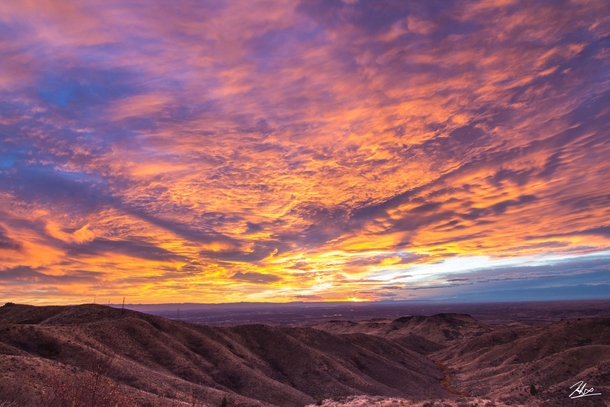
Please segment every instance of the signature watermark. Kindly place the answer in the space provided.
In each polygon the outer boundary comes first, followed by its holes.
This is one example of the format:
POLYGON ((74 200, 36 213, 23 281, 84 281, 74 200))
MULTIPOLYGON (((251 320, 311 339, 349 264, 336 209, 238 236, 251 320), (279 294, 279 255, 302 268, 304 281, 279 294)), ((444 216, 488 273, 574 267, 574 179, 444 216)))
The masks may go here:
POLYGON ((583 397, 594 396, 598 396, 602 394, 600 393, 592 393, 596 390, 592 387, 588 389, 586 387, 587 383, 580 381, 570 387, 570 389, 576 387, 576 388, 569 396, 570 399, 575 399, 583 397))

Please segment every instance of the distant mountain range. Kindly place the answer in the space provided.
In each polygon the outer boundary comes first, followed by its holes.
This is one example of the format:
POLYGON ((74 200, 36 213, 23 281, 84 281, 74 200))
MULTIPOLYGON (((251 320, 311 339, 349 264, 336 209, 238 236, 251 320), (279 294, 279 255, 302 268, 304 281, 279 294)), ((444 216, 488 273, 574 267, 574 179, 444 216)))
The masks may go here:
POLYGON ((280 328, 259 324, 213 327, 171 320, 143 313, 97 305, 48 307, 8 304, 0 308, 0 399, 33 405, 59 389, 61 380, 90 379, 103 367, 103 374, 114 391, 125 395, 134 405, 219 406, 226 400, 229 405, 298 407, 353 395, 393 397, 423 403, 427 400, 444 400, 447 406, 472 396, 518 405, 576 405, 568 397, 572 383, 583 380, 603 395, 579 399, 580 405, 605 405, 610 395, 610 317, 569 320, 533 327, 493 327, 464 314, 442 314, 355 322, 334 320, 311 327, 280 328))

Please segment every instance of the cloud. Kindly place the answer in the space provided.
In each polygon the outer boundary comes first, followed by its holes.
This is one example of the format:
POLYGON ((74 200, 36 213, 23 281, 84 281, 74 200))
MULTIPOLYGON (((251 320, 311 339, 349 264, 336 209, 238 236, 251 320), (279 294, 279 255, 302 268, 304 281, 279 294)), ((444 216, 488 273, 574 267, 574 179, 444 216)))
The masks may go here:
POLYGON ((0 227, 0 250, 11 250, 18 251, 22 249, 22 244, 9 237, 6 233, 7 233, 6 229, 1 226, 0 227))
POLYGON ((120 240, 110 240, 102 238, 96 238, 87 242, 77 242, 81 244, 70 245, 67 251, 69 255, 78 257, 87 256, 99 256, 105 254, 119 254, 131 257, 164 262, 175 261, 181 257, 168 250, 158 247, 151 243, 143 242, 120 240))
POLYGON ((595 235, 606 236, 606 237, 610 236, 610 226, 603 226, 599 227, 593 228, 578 232, 579 234, 590 235, 595 235))
POLYGON ((293 298, 298 301, 306 300, 307 301, 323 301, 324 299, 324 297, 323 296, 315 295, 310 295, 298 294, 300 295, 295 295, 291 298, 293 298))
POLYGON ((595 270, 588 272, 562 274, 558 273, 548 278, 522 278, 510 280, 474 283, 468 286, 461 286, 457 289, 453 286, 431 287, 441 289, 431 294, 429 298, 438 300, 453 301, 526 301, 532 298, 543 300, 578 299, 595 298, 605 298, 604 291, 610 284, 607 271, 595 270))
POLYGON ((280 277, 272 275, 254 272, 238 272, 232 276, 231 279, 256 284, 269 284, 277 282, 282 280, 280 277))
POLYGON ((37 87, 38 94, 44 101, 55 107, 63 109, 78 106, 73 112, 78 112, 85 108, 94 107, 120 99, 135 93, 134 84, 134 74, 116 69, 112 70, 101 70, 90 67, 80 67, 61 71, 61 75, 56 75, 57 69, 45 74, 41 82, 37 87))
POLYGON ((88 224, 76 230, 71 233, 63 230, 56 225, 51 222, 46 225, 46 230, 50 236, 68 243, 85 243, 90 242, 95 239, 95 234, 89 230, 89 226, 88 224))
POLYGON ((15 286, 21 286, 26 285, 35 286, 39 284, 50 284, 95 283, 99 278, 101 273, 83 271, 73 272, 69 274, 59 275, 54 275, 45 273, 41 270, 33 269, 27 266, 19 266, 17 267, 0 270, 0 279, 2 285, 15 286))
MULTIPOLYGON (((61 0, 45 3, 29 1, 0 5, 0 91, 0 264, 50 276, 81 276, 79 269, 104 273, 104 281, 41 280, 49 298, 74 300, 76 293, 125 293, 138 301, 287 301, 301 295, 344 300, 356 292, 382 292, 373 278, 382 272, 414 279, 417 287, 446 286, 447 276, 419 276, 413 269, 451 259, 496 258, 607 253, 610 194, 603 188, 608 178, 609 76, 608 2, 499 1, 487 2, 429 1, 425 2, 292 0, 163 3, 144 8, 139 0, 83 4, 61 0), (196 288, 205 286, 205 300, 196 288)), ((36 283, 29 279, 22 291, 12 290, 23 298, 36 298, 36 283)), ((534 269, 515 268, 514 272, 524 277, 534 269)))
POLYGON ((49 166, 20 166, 10 171, 0 175, 3 184, 0 190, 11 193, 18 201, 33 202, 50 207, 61 208, 66 211, 71 211, 83 213, 90 213, 112 203, 113 199, 108 193, 104 181, 87 173, 76 173, 55 170, 49 166))

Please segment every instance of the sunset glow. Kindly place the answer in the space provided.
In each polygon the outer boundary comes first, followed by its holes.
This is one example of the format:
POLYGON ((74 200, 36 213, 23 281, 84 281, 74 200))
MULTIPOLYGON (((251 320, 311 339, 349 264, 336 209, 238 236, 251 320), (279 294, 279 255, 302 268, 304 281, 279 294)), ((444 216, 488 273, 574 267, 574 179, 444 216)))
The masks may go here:
POLYGON ((605 0, 388 1, 344 0, 179 1, 173 2, 127 1, 9 0, 0 2, 0 297, 6 301, 37 303, 119 302, 125 296, 130 303, 275 301, 363 301, 413 299, 492 299, 499 291, 514 299, 610 297, 610 3, 605 0))

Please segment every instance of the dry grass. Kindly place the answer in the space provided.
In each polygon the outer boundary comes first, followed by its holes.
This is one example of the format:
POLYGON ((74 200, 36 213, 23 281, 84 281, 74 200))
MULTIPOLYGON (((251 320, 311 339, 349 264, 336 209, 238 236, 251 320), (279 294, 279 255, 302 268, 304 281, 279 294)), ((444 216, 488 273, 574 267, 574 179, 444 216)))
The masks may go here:
POLYGON ((462 398, 455 400, 449 400, 445 399, 437 400, 430 400, 415 402, 414 401, 400 398, 389 398, 366 396, 352 396, 339 400, 325 400, 315 404, 309 405, 305 407, 510 407, 518 407, 522 405, 518 404, 507 404, 500 402, 482 398, 462 398))
POLYGON ((49 394, 49 386, 61 406, 63 394, 80 401, 85 395, 74 382, 66 386, 72 390, 62 389, 54 380, 63 370, 75 369, 87 381, 109 388, 117 384, 109 394, 121 389, 139 405, 153 406, 157 397, 190 405, 194 394, 197 402, 218 407, 225 396, 230 405, 300 407, 321 398, 363 393, 408 396, 418 399, 445 395, 437 380, 441 375, 439 369, 426 357, 388 339, 364 335, 338 336, 314 329, 284 329, 255 325, 225 328, 194 325, 130 311, 91 305, 49 309, 15 305, 0 308, 0 321, 11 321, 0 325, 0 379, 10 376, 37 386, 32 392, 49 394), (104 375, 113 382, 97 379, 88 361, 97 355, 114 355, 113 362, 104 375))
POLYGON ((124 406, 128 407, 136 405, 133 396, 123 390, 120 384, 108 377, 114 359, 113 355, 99 355, 91 360, 90 369, 82 373, 68 373, 53 379, 50 385, 50 390, 43 398, 42 407, 107 407, 124 406))
MULTIPOLYGON (((489 329, 464 316, 444 315, 440 317, 391 321, 363 327, 381 329, 373 333, 331 333, 309 328, 277 328, 261 325, 229 327, 209 327, 168 320, 150 315, 92 305, 68 307, 36 307, 13 305, 0 308, 0 400, 5 406, 34 407, 219 407, 226 396, 228 406, 269 407, 302 407, 326 399, 324 406, 354 406, 481 407, 570 405, 565 391, 576 381, 583 380, 604 394, 610 394, 610 317, 568 321, 531 328, 489 329), (442 344, 433 341, 439 334, 422 337, 435 323, 440 324, 442 344), (379 395, 384 397, 344 399, 353 394, 379 395), (382 331, 389 323, 398 328, 385 338, 382 331)), ((601 402, 598 397, 587 403, 601 402)))

